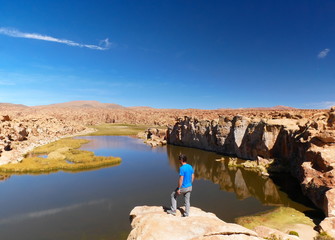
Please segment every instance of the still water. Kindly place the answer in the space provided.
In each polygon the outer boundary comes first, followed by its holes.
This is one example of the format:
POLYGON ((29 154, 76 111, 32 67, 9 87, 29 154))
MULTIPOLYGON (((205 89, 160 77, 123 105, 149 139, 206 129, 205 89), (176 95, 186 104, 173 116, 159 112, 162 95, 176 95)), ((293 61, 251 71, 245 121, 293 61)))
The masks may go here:
POLYGON ((171 146, 152 148, 144 144, 139 139, 122 136, 100 136, 96 137, 82 137, 92 141, 81 148, 92 151, 98 156, 118 156, 122 158, 122 162, 119 166, 90 171, 75 173, 68 173, 60 172, 47 175, 32 175, 12 176, 0 183, 0 240, 38 240, 59 239, 66 240, 87 239, 91 240, 100 239, 125 239, 130 232, 129 212, 136 206, 143 205, 170 206, 169 196, 177 184, 179 166, 177 158, 180 153, 186 154, 195 171, 195 179, 191 201, 191 205, 214 213, 220 218, 228 222, 233 222, 236 217, 254 214, 272 209, 277 206, 289 206, 302 211, 310 211, 309 203, 298 192, 291 179, 282 177, 274 180, 277 185, 270 178, 263 178, 254 173, 236 169, 228 169, 224 161, 215 161, 223 157, 214 153, 195 149, 171 146))

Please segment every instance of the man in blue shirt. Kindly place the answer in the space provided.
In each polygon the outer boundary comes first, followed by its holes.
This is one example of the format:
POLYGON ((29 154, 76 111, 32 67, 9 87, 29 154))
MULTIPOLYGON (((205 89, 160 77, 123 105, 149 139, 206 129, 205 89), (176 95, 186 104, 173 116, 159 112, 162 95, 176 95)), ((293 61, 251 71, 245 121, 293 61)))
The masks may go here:
POLYGON ((178 186, 175 191, 172 192, 171 197, 171 210, 166 211, 168 212, 166 213, 174 215, 176 214, 177 204, 177 197, 181 194, 185 195, 184 196, 185 206, 185 211, 183 215, 185 217, 189 216, 190 206, 190 197, 192 189, 192 185, 194 178, 194 171, 191 165, 187 163, 187 158, 185 155, 181 154, 180 156, 179 154, 179 160, 181 165, 179 173, 179 177, 178 186))

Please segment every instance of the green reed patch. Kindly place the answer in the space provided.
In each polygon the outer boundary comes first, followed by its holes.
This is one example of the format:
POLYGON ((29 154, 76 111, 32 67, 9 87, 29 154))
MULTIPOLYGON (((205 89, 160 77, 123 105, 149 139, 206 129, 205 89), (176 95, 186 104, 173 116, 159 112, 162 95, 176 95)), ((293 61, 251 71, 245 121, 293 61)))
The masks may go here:
POLYGON ((25 173, 44 173, 55 172, 61 170, 71 172, 86 170, 90 170, 105 167, 119 165, 121 162, 121 158, 117 157, 109 157, 95 156, 93 152, 81 150, 77 149, 82 145, 90 141, 82 139, 65 138, 36 148, 25 157, 21 163, 1 165, 0 168, 0 173, 12 173, 16 174, 25 173), (37 155, 47 155, 46 159, 37 155))

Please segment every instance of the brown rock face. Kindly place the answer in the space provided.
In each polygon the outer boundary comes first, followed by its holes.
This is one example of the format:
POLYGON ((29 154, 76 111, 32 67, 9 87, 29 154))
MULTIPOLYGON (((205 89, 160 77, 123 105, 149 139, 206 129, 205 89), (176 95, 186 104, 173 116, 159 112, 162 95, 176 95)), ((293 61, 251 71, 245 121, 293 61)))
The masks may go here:
POLYGON ((198 148, 217 152, 242 158, 255 160, 259 157, 266 158, 273 158, 279 156, 285 159, 291 158, 297 153, 290 143, 292 135, 302 133, 302 131, 295 125, 296 121, 291 119, 285 120, 287 125, 279 124, 283 121, 276 121, 267 119, 263 120, 254 120, 250 118, 240 116, 236 116, 230 120, 225 117, 218 118, 218 121, 201 120, 185 117, 182 121, 181 119, 172 127, 168 128, 168 141, 172 144, 198 148))
POLYGON ((335 210, 335 198, 332 192, 335 186, 335 145, 334 108, 329 111, 309 112, 299 112, 299 114, 275 114, 271 113, 254 115, 248 114, 233 117, 229 116, 220 116, 219 118, 210 120, 201 120, 197 118, 187 117, 178 119, 175 125, 168 128, 167 135, 167 140, 170 144, 203 149, 250 160, 265 159, 275 159, 275 164, 288 165, 291 174, 297 178, 300 183, 304 193, 320 208, 325 212, 326 216, 334 216, 335 210))

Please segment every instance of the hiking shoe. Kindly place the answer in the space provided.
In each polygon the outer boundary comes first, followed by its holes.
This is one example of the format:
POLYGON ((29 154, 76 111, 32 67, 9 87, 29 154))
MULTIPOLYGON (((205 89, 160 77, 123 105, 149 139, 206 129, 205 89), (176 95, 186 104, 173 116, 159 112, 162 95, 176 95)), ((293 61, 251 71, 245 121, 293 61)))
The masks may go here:
POLYGON ((167 214, 170 214, 174 216, 176 215, 176 212, 171 210, 167 210, 167 214))

